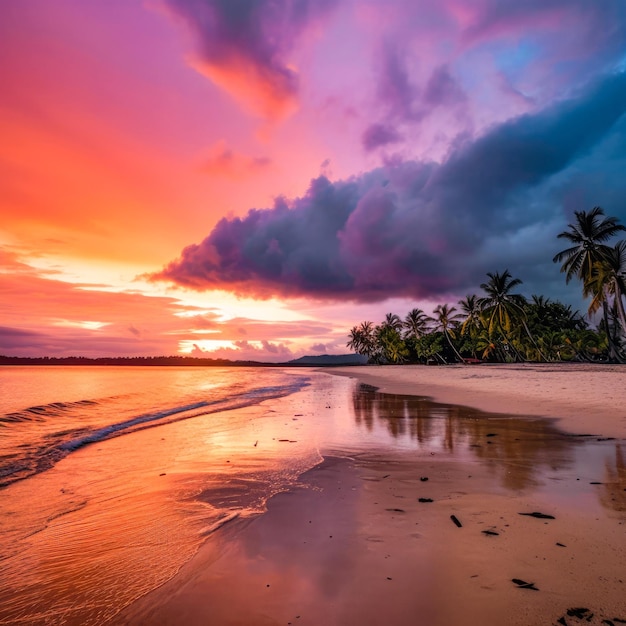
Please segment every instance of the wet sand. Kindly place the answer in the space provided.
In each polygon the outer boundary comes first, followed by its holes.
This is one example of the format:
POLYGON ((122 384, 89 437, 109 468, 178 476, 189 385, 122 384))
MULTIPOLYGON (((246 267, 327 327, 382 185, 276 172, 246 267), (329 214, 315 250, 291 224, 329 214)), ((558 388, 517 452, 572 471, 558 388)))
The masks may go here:
POLYGON ((428 366, 375 366, 332 368, 332 374, 352 377, 375 386, 384 392, 425 396, 437 401, 473 407, 486 411, 557 419, 559 428, 571 433, 584 434, 589 433, 626 438, 626 365, 573 364, 523 364, 505 365, 497 364, 428 366))
MULTIPOLYGON (((546 395, 544 386, 529 384, 539 374, 534 370, 522 370, 523 392, 507 391, 505 382, 520 376, 509 368, 487 370, 459 368, 459 386, 444 382, 449 368, 422 368, 438 382, 435 390, 416 368, 365 368, 336 371, 395 393, 387 395, 356 386, 350 407, 334 407, 338 414, 352 412, 356 432, 387 433, 401 445, 357 446, 350 450, 333 446, 332 439, 321 450, 326 460, 301 476, 299 487, 271 498, 265 513, 252 519, 236 520, 218 530, 172 580, 137 601, 116 617, 113 624, 261 625, 290 624, 337 625, 462 625, 626 624, 626 445, 621 434, 620 405, 611 399, 602 411, 602 398, 588 396, 582 406, 565 394, 546 395), (439 400, 524 414, 522 419, 396 395, 400 392, 432 395, 439 400), (530 416, 563 417, 557 425, 603 436, 579 437, 557 430, 552 422, 530 416), (497 382, 497 387, 480 391, 480 379, 497 382), (559 414, 560 407, 577 405, 566 414, 559 414), (593 422, 584 420, 593 407, 593 422), (550 517, 521 515, 536 512, 550 517), (529 410, 521 410, 524 396, 529 410)), ((617 395, 623 394, 624 369, 595 374, 617 395)), ((555 368, 551 385, 580 390, 579 370, 570 370, 566 378, 555 368)), ((318 413, 301 419, 322 419, 318 413)))

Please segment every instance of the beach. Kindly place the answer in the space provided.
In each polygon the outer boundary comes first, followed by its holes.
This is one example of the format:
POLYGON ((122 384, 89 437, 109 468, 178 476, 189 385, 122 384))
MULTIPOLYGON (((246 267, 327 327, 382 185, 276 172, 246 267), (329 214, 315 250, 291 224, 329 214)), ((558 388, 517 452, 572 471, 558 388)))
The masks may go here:
POLYGON ((433 400, 477 408, 487 412, 499 412, 517 415, 538 416, 557 420, 559 428, 575 434, 591 433, 622 438, 626 438, 626 365, 596 365, 568 363, 554 364, 526 364, 507 364, 453 365, 434 367, 412 366, 371 366, 355 368, 333 368, 333 374, 356 377, 361 381, 375 386, 384 392, 427 396, 433 400))
POLYGON ((301 475, 295 486, 270 498, 263 514, 234 520, 217 530, 173 578, 128 606, 110 624, 273 624, 458 625, 620 624, 626 622, 626 467, 624 367, 571 365, 515 366, 387 367, 349 367, 312 373, 313 381, 346 378, 351 387, 324 383, 322 402, 302 403, 302 392, 289 397, 299 420, 316 420, 321 462, 301 475))

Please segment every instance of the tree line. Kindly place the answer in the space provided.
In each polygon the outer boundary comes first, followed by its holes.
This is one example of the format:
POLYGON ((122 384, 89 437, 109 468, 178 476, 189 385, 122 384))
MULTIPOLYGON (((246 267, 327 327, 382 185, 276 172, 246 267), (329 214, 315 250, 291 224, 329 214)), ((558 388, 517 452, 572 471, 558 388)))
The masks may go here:
POLYGON ((600 206, 588 211, 575 212, 575 221, 557 236, 570 244, 553 258, 554 263, 559 263, 568 283, 575 278, 581 281, 583 296, 590 299, 587 319, 569 306, 541 295, 532 295, 529 300, 514 290, 523 282, 508 271, 487 273, 487 280, 480 285, 483 294, 469 294, 455 305, 441 304, 434 309, 432 316, 415 307, 402 318, 394 313, 388 313, 380 325, 365 321, 351 329, 347 346, 357 353, 368 357, 369 363, 442 363, 484 361, 501 362, 543 362, 566 361, 626 362, 626 318, 623 299, 626 294, 626 240, 621 240, 611 246, 609 242, 626 229, 616 217, 607 217, 600 206), (601 319, 597 327, 591 327, 588 320, 601 310, 601 319))

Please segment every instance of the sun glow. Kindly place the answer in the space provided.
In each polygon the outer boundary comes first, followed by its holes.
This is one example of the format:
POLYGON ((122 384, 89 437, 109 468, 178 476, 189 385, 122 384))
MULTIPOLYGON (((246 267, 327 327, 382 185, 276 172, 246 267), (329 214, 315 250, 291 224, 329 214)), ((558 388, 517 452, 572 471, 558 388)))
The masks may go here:
POLYGON ((197 352, 198 349, 207 353, 206 356, 210 358, 211 357, 211 353, 223 348, 236 350, 238 349, 231 341, 225 340, 212 340, 208 339, 188 340, 187 339, 179 341, 179 352, 182 354, 190 354, 193 352, 197 352))
POLYGON ((80 321, 69 320, 65 319, 57 320, 52 322, 52 325, 59 327, 78 328, 89 330, 99 330, 108 326, 112 324, 109 322, 104 322, 84 320, 80 321))

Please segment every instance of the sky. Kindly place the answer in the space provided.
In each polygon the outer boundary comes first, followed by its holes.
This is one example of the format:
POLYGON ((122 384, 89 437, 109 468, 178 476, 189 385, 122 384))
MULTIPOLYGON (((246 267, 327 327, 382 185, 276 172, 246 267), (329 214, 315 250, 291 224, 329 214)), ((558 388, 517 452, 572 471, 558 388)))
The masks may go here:
POLYGON ((564 246, 556 237, 572 221, 574 212, 600 206, 626 223, 626 2, 619 0, 154 0, 7 0, 0 9, 0 354, 20 356, 121 356, 185 354, 221 358, 284 361, 307 354, 345 354, 348 329, 364 320, 379 322, 388 311, 404 316, 413 308, 431 309, 479 291, 487 272, 510 270, 525 295, 540 294, 586 309, 577 284, 567 284, 551 258, 564 246))

